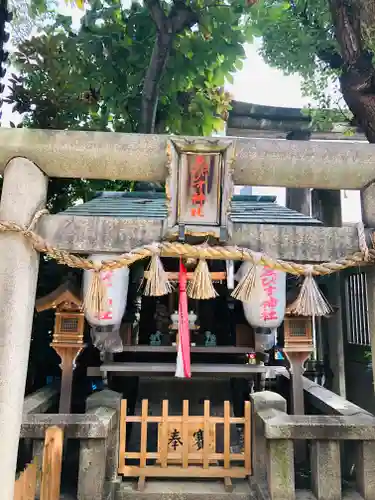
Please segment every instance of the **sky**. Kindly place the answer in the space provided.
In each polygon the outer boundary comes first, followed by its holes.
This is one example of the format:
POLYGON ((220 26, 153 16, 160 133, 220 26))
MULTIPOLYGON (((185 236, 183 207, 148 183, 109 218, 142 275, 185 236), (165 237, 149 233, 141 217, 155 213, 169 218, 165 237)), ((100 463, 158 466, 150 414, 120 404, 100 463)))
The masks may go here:
MULTIPOLYGON (((247 57, 241 70, 234 75, 234 81, 233 85, 227 85, 228 89, 236 100, 273 106, 290 107, 296 107, 300 108, 308 105, 309 100, 301 94, 301 79, 297 76, 286 76, 280 71, 270 67, 266 64, 258 53, 260 45, 259 41, 245 47, 247 57)), ((351 223, 361 221, 360 195, 358 191, 346 191, 342 193, 342 215, 344 223, 351 223)), ((281 204, 285 205, 285 189, 281 188, 259 187, 253 187, 253 194, 271 194, 277 196, 277 202, 281 204)))
MULTIPOLYGON (((228 84, 227 88, 236 100, 265 105, 303 108, 309 103, 308 99, 302 96, 301 89, 301 79, 297 76, 286 76, 281 72, 268 66, 258 53, 261 41, 257 40, 254 44, 245 46, 246 58, 242 69, 235 74, 233 84, 228 84)), ((360 199, 358 191, 344 191, 342 197, 343 223, 350 223, 361 221, 360 199)), ((269 194, 277 196, 277 202, 285 205, 285 189, 268 187, 253 187, 253 194, 269 194)), ((10 108, 5 106, 3 110, 3 119, 2 126, 9 126, 9 120, 17 122, 17 117, 13 115, 10 108)), ((78 21, 77 17, 73 12, 73 17, 78 21)))

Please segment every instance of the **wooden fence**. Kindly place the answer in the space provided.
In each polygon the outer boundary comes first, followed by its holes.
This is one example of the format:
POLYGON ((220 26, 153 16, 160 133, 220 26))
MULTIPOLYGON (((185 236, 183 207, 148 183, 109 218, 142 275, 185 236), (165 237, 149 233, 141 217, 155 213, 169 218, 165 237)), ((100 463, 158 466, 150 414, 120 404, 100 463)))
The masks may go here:
MULTIPOLYGON (((46 432, 44 447, 41 477, 40 500, 58 500, 60 496, 60 489, 63 445, 63 432, 61 428, 57 427, 49 427, 46 432)), ((37 496, 38 470, 38 465, 36 459, 26 466, 25 470, 21 473, 15 483, 14 500, 35 500, 37 496)))
POLYGON ((123 399, 121 407, 119 459, 119 475, 138 478, 138 489, 143 489, 146 477, 185 478, 223 478, 226 489, 230 491, 232 487, 231 478, 245 478, 251 474, 252 467, 251 460, 252 456, 251 439, 251 413, 250 402, 245 402, 244 418, 235 418, 230 416, 230 401, 224 401, 224 417, 210 416, 210 401, 204 401, 204 412, 202 416, 195 416, 189 415, 189 402, 184 400, 182 416, 170 416, 168 410, 168 400, 162 401, 162 414, 158 416, 148 416, 148 400, 143 400, 141 416, 127 416, 127 401, 123 399), (127 424, 135 423, 141 425, 140 449, 136 452, 127 452, 126 447, 127 424), (230 441, 231 428, 234 424, 243 427, 243 449, 238 453, 232 453, 230 441), (158 424, 158 447, 156 452, 148 452, 148 427, 150 423, 158 424), (223 427, 223 453, 216 453, 216 439, 217 423, 223 427), (137 461, 138 465, 130 465, 126 462, 131 459, 137 461))

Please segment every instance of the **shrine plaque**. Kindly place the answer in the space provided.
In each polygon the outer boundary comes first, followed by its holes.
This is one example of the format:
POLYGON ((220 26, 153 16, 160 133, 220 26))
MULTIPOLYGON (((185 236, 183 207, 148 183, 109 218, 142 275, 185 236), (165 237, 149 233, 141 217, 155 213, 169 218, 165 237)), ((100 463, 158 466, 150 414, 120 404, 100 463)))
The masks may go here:
POLYGON ((167 156, 167 162, 168 174, 166 182, 166 202, 168 213, 164 237, 177 235, 181 229, 195 236, 210 234, 217 238, 226 238, 222 235, 230 235, 232 230, 232 223, 230 219, 232 198, 234 186, 233 179, 233 166, 235 155, 233 141, 229 140, 198 138, 190 140, 175 137, 168 143, 167 156))
POLYGON ((215 226, 220 224, 220 206, 222 182, 222 155, 217 153, 183 153, 180 158, 179 181, 179 194, 178 217, 179 223, 205 225, 215 226))
MULTIPOLYGON (((199 464, 203 463, 204 431, 204 419, 201 417, 189 417, 188 428, 188 454, 200 454, 202 458, 198 457, 189 460, 190 465, 194 463, 199 464)), ((181 454, 181 458, 177 457, 172 458, 168 458, 168 464, 182 464, 183 440, 183 427, 181 422, 168 422, 165 424, 158 424, 158 453, 161 450, 160 441, 162 437, 162 425, 168 425, 168 453, 181 454)), ((216 445, 216 427, 214 423, 209 423, 209 453, 215 453, 216 445)), ((211 463, 216 461, 210 460, 211 463)))

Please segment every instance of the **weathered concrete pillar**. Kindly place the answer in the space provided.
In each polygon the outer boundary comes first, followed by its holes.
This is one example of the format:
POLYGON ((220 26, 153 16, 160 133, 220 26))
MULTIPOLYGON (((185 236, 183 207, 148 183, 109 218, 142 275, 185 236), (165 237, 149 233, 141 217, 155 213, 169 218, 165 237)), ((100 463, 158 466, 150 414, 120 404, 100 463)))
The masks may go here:
MULTIPOLYGON (((13 500, 16 463, 22 415, 34 307, 39 263, 39 256, 22 234, 6 232, 0 234, 0 432, 1 454, 0 481, 2 491, 1 500, 13 500)), ((28 226, 36 212, 45 205, 47 190, 47 179, 37 166, 25 158, 15 158, 9 162, 5 170, 0 209, 0 220, 11 221, 24 226, 28 226)))
POLYGON ((106 478, 110 481, 116 481, 118 477, 117 471, 118 469, 119 443, 119 435, 120 413, 122 395, 115 391, 107 389, 93 394, 87 398, 86 407, 86 411, 94 410, 95 408, 102 407, 109 408, 115 410, 116 414, 113 420, 113 425, 108 437, 108 446, 106 470, 106 478))
POLYGON ((375 228, 375 182, 372 183, 365 188, 361 190, 361 199, 362 219, 365 227, 370 227, 375 228))
POLYGON ((341 500, 342 496, 341 489, 341 470, 340 445, 338 441, 311 441, 311 463, 312 485, 312 490, 317 500, 341 500))
POLYGON ((364 500, 375 500, 375 441, 359 441, 357 445, 356 476, 357 490, 364 500))
MULTIPOLYGON (((343 397, 346 397, 345 374, 344 351, 344 336, 342 318, 343 309, 344 305, 341 300, 341 281, 342 277, 340 273, 335 273, 334 275, 326 277, 324 280, 326 287, 325 293, 329 303, 337 308, 334 314, 327 318, 322 318, 320 323, 321 327, 320 329, 317 322, 317 336, 327 339, 329 354, 329 361, 333 376, 333 386, 329 388, 343 397)), ((341 194, 340 190, 328 190, 314 189, 312 195, 312 215, 316 218, 323 222, 324 225, 330 227, 342 227, 342 217, 341 194)))
POLYGON ((345 360, 345 351, 344 347, 345 341, 345 334, 343 320, 343 312, 345 308, 345 302, 342 296, 342 273, 339 272, 324 278, 324 282, 327 290, 326 297, 331 306, 334 308, 334 313, 328 318, 321 317, 321 334, 324 335, 328 344, 329 358, 329 364, 333 374, 332 385, 328 387, 334 392, 346 399, 345 360))
POLYGON ((102 391, 95 393, 87 399, 86 411, 91 414, 95 414, 100 421, 102 415, 106 421, 110 416, 110 424, 108 427, 106 437, 100 438, 90 438, 81 440, 79 465, 78 496, 78 500, 113 500, 116 490, 118 475, 117 476, 118 462, 119 432, 119 417, 121 401, 121 395, 117 392, 106 389, 102 391))
POLYGON ((295 500, 295 481, 294 458, 294 446, 292 440, 282 440, 276 439, 268 441, 268 483, 269 493, 271 500, 295 500))
POLYGON ((249 479, 253 488, 259 490, 260 496, 262 496, 267 493, 269 481, 267 471, 269 466, 268 459, 268 455, 269 451, 267 447, 267 441, 264 435, 264 429, 261 420, 257 416, 258 413, 273 409, 286 413, 287 409, 286 400, 279 394, 269 391, 264 391, 260 392, 257 392, 250 395, 254 419, 254 437, 253 446, 255 446, 253 454, 253 466, 254 472, 253 477, 249 479))
POLYGON ((77 496, 79 500, 103 500, 105 493, 105 481, 107 441, 105 438, 100 438, 96 439, 87 439, 81 440, 79 462, 78 492, 77 496))
MULTIPOLYGON (((371 334, 372 363, 373 371, 373 375, 374 391, 375 389, 375 271, 374 267, 370 267, 366 273, 368 307, 369 321, 369 330, 371 334)), ((375 182, 374 182, 361 191, 361 197, 362 219, 364 226, 367 227, 375 228, 375 182)))

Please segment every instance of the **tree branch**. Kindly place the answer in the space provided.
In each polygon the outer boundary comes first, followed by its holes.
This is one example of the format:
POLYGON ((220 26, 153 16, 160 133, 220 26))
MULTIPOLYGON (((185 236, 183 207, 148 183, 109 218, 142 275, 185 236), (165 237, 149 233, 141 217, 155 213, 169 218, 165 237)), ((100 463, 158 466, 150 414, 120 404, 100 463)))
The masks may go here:
MULTIPOLYGON (((330 48, 321 49, 317 51, 317 56, 320 60, 328 65, 332 69, 341 69, 343 66, 343 60, 341 56, 334 47, 330 48)), ((300 19, 301 24, 305 27, 312 28, 318 31, 322 32, 326 31, 324 27, 315 19, 310 17, 308 12, 309 4, 308 0, 305 3, 304 10, 296 12, 296 16, 300 19)))
POLYGON ((147 7, 154 22, 156 26, 158 31, 164 31, 167 25, 167 17, 161 5, 159 0, 144 0, 144 2, 147 7))
POLYGON ((164 76, 166 65, 168 61, 173 40, 173 35, 169 33, 165 34, 158 31, 156 37, 151 58, 145 77, 142 94, 140 133, 150 133, 154 132, 156 112, 158 102, 159 88, 162 77, 164 76))
POLYGON ((164 75, 166 66, 170 55, 175 35, 182 32, 186 29, 190 28, 199 21, 199 17, 191 8, 187 6, 183 0, 174 0, 172 7, 167 17, 159 0, 145 0, 145 3, 156 26, 157 30, 154 46, 150 62, 145 77, 142 94, 140 133, 152 133, 155 127, 155 121, 158 99, 160 83, 164 75))
POLYGON ((199 17, 197 13, 193 11, 190 7, 185 4, 183 0, 175 0, 172 7, 170 14, 168 17, 172 30, 173 34, 181 33, 185 28, 190 28, 199 21, 199 17))
POLYGON ((338 69, 342 69, 344 64, 343 58, 341 56, 334 48, 330 49, 322 49, 317 51, 317 56, 320 60, 329 65, 330 68, 334 70, 338 69))

